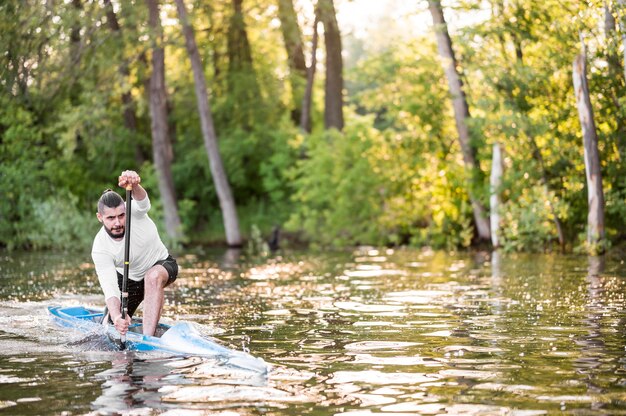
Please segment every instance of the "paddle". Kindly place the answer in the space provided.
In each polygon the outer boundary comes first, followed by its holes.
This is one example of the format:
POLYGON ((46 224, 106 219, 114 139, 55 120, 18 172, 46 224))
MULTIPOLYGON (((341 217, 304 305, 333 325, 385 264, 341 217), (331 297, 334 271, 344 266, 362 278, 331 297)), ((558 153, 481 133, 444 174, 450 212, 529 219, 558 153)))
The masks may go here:
MULTIPOLYGON (((124 269, 122 285, 121 304, 121 315, 122 319, 126 319, 126 316, 128 304, 128 288, 129 262, 130 240, 131 214, 132 185, 128 184, 126 187, 126 210, 125 233, 124 269)), ((125 350, 126 336, 122 334, 121 339, 121 348, 125 350)))

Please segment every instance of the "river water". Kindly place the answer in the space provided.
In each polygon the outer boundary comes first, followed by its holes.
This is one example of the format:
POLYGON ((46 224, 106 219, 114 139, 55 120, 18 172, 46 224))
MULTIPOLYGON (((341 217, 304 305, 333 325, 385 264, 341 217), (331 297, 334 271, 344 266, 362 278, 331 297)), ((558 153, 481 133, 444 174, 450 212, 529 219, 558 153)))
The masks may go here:
POLYGON ((45 309, 50 305, 104 305, 88 254, 0 253, 0 413, 10 415, 289 415, 461 415, 626 414, 626 265, 616 256, 607 258, 555 255, 508 255, 488 252, 453 254, 432 251, 361 248, 351 252, 287 253, 270 257, 252 257, 238 251, 189 253, 177 256, 182 270, 176 283, 166 291, 165 322, 185 320, 234 349, 245 350, 271 364, 272 369, 265 379, 228 369, 201 358, 116 351, 52 324, 45 309))

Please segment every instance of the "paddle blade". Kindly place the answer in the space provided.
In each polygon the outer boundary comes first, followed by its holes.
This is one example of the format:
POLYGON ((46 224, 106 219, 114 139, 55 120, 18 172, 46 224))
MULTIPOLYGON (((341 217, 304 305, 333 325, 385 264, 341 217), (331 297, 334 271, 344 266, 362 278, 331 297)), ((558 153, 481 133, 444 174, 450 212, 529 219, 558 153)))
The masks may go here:
POLYGON ((207 356, 219 359, 222 363, 248 371, 263 374, 268 373, 268 365, 261 359, 252 356, 246 353, 230 349, 209 338, 202 336, 192 324, 186 322, 182 322, 173 326, 162 335, 160 339, 167 348, 176 351, 191 355, 207 356))

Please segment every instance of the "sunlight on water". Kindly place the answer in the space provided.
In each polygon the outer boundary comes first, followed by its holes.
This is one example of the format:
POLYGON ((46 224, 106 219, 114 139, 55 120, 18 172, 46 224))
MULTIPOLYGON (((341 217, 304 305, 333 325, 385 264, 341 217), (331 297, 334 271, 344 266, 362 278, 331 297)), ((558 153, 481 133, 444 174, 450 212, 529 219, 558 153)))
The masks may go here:
POLYGON ((127 353, 109 347, 98 334, 86 334, 54 327, 45 311, 49 304, 102 306, 102 298, 90 263, 84 258, 27 253, 4 258, 0 271, 0 346, 0 409, 9 414, 88 414, 243 415, 264 414, 394 415, 538 415, 565 412, 600 415, 626 413, 626 273, 621 260, 542 255, 503 255, 499 253, 449 254, 431 251, 377 249, 364 247, 351 253, 287 254, 273 258, 250 258, 240 251, 179 256, 182 275, 166 293, 164 322, 191 321, 203 335, 216 337, 234 350, 247 351, 273 365, 267 377, 233 367, 221 360, 196 357, 174 357, 156 353, 127 353))

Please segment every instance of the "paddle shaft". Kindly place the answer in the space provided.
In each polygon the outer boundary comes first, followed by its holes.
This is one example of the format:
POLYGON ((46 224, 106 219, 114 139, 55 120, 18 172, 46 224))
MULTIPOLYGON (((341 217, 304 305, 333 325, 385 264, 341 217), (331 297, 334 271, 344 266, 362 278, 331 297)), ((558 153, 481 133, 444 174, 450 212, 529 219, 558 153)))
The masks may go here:
MULTIPOLYGON (((121 297, 121 315, 122 319, 126 319, 128 303, 128 287, 129 265, 131 218, 132 185, 126 185, 126 202, 125 225, 125 241, 124 264, 121 297)), ((121 336, 122 347, 125 347, 126 335, 121 336)))

